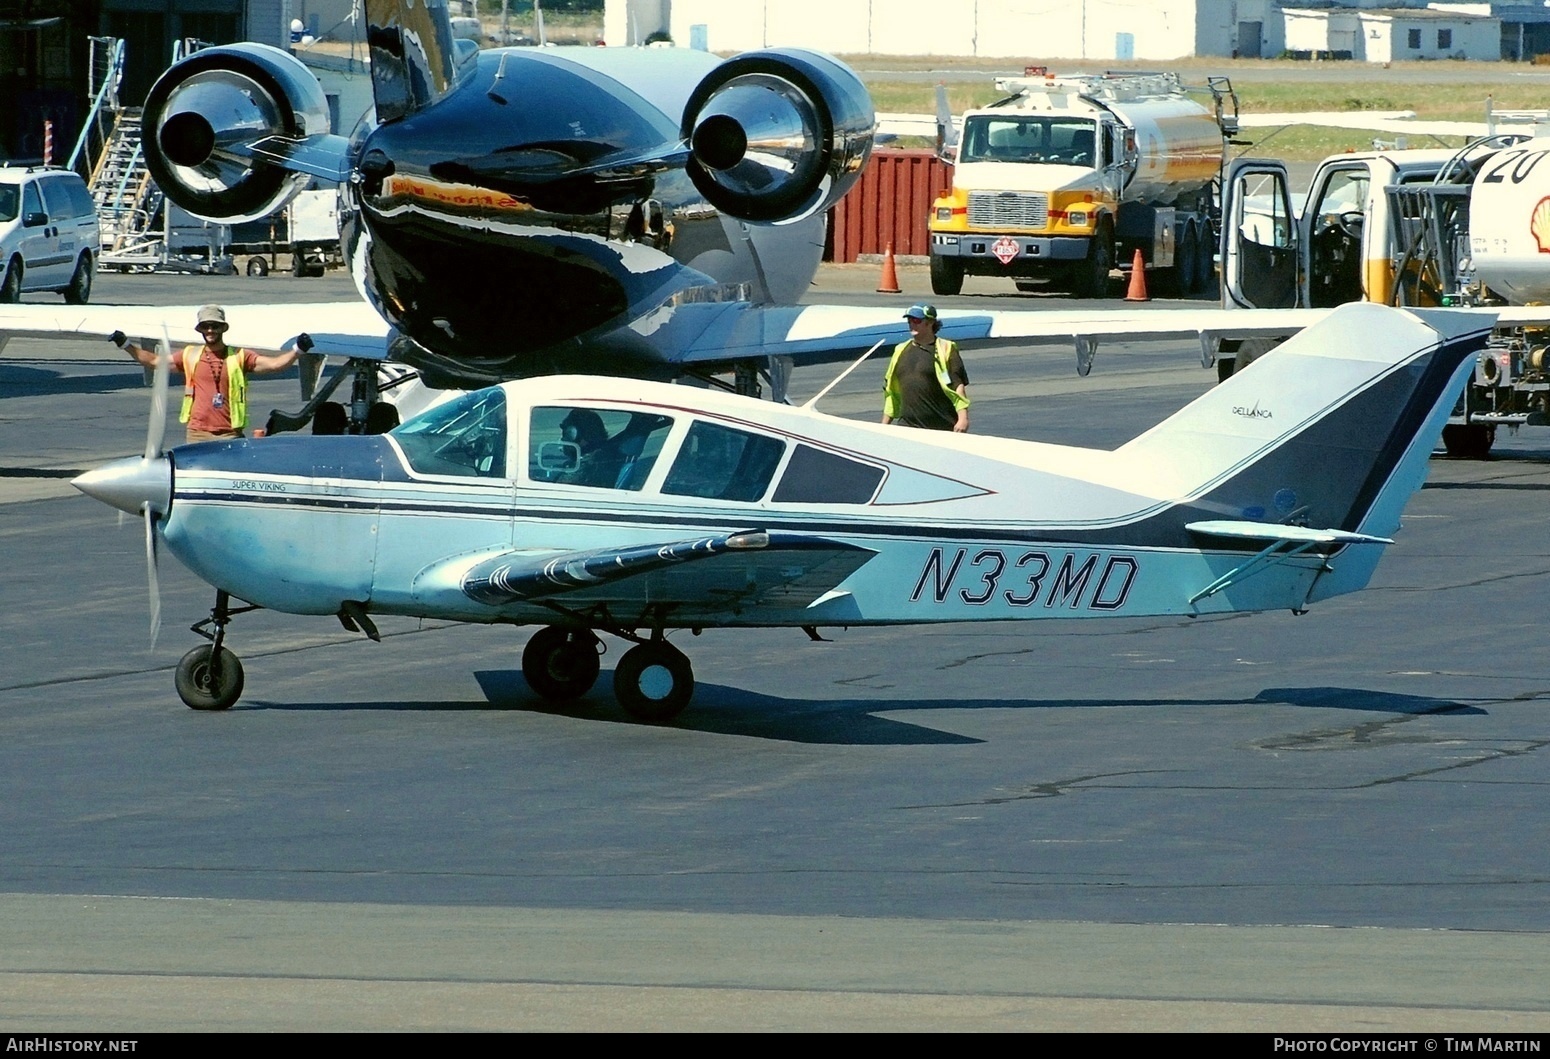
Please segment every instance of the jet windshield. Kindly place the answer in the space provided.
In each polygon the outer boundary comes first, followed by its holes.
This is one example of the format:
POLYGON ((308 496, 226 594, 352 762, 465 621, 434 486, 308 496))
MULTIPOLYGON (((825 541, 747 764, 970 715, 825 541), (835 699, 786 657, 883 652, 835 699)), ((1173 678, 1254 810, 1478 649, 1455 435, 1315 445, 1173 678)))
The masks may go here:
POLYGON ((497 387, 471 393, 430 409, 390 432, 414 470, 426 474, 500 478, 506 477, 507 417, 503 390, 497 387))
POLYGON ((1095 121, 1074 118, 1024 115, 979 115, 966 119, 958 162, 1003 162, 1081 165, 1091 167, 1097 164, 1095 121))

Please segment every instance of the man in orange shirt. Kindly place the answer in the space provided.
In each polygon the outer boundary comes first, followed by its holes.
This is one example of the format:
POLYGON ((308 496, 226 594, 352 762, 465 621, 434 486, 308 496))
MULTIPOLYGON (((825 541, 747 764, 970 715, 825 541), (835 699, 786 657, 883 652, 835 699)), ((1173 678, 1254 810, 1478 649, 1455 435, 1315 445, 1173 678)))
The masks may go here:
MULTIPOLYGON (((171 369, 184 375, 184 395, 179 420, 186 425, 188 442, 240 438, 247 423, 246 375, 281 371, 293 365, 299 353, 309 351, 314 345, 306 333, 299 335, 292 350, 270 356, 243 349, 228 348, 223 337, 228 327, 224 310, 215 304, 200 308, 196 327, 204 340, 203 346, 189 345, 172 360, 171 369)), ((144 367, 155 367, 157 354, 129 343, 123 331, 115 331, 110 339, 144 367)))

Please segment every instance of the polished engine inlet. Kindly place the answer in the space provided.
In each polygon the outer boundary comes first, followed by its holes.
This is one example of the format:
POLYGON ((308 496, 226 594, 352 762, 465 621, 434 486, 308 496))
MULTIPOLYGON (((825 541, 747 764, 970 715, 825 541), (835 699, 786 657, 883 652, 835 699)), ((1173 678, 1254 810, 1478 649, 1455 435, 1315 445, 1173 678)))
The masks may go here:
POLYGON ((712 205, 742 220, 771 223, 802 219, 833 204, 856 182, 869 156, 876 122, 869 97, 853 71, 825 55, 796 49, 778 49, 741 55, 720 65, 694 90, 685 109, 681 132, 693 154, 686 168, 695 185, 712 205))
POLYGON ((185 208, 199 217, 237 222, 263 217, 284 204, 305 186, 310 178, 261 159, 251 147, 274 136, 291 142, 329 131, 327 104, 316 78, 295 57, 277 49, 249 43, 205 49, 178 62, 161 76, 148 94, 144 112, 145 156, 153 178, 185 208))

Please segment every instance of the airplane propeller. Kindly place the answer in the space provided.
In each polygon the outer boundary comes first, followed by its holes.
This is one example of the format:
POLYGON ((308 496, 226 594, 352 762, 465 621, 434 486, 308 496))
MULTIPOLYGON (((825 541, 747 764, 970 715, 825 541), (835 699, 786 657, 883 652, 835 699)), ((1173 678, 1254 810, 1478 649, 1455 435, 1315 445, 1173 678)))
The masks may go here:
MULTIPOLYGON (((146 444, 143 459, 147 464, 163 457, 162 447, 165 434, 172 345, 170 335, 164 326, 162 342, 158 344, 146 444)), ((153 650, 158 639, 161 623, 161 604, 159 586, 156 528, 157 510, 148 500, 141 507, 145 528, 147 575, 150 612, 150 645, 153 650)))

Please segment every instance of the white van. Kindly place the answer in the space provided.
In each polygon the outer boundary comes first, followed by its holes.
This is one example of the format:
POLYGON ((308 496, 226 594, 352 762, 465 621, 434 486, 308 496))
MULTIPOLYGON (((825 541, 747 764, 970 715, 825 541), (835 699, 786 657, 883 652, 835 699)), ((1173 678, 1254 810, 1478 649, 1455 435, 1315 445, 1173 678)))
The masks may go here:
POLYGON ((83 304, 88 302, 100 247, 100 231, 94 202, 83 180, 71 170, 48 167, 0 166, 0 302, 16 302, 25 291, 52 291, 62 294, 69 304, 83 304))

